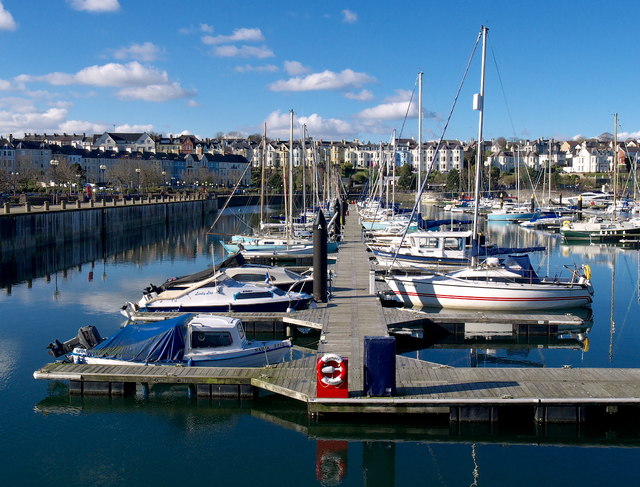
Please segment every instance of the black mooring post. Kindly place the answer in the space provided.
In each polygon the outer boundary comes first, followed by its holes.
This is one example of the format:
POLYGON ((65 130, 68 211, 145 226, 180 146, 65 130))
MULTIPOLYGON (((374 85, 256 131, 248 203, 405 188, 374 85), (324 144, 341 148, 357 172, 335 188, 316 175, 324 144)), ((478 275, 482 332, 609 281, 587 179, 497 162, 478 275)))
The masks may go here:
POLYGON ((316 302, 327 302, 327 263, 328 259, 327 254, 327 224, 322 210, 320 210, 314 223, 313 238, 313 274, 314 278, 313 287, 313 297, 316 302))
POLYGON ((578 220, 581 221, 582 219, 583 202, 582 197, 583 196, 579 195, 577 201, 577 208, 578 220))
POLYGON ((535 211, 535 197, 532 193, 530 203, 530 211, 533 212, 535 211))

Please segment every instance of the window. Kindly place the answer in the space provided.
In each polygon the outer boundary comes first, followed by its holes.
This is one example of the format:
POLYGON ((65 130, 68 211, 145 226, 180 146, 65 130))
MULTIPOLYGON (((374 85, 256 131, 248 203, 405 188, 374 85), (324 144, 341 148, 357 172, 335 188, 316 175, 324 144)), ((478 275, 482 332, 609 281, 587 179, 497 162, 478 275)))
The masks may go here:
POLYGON ((191 346, 193 349, 200 348, 218 348, 230 346, 233 342, 231 334, 228 332, 216 332, 194 331, 191 337, 191 346))

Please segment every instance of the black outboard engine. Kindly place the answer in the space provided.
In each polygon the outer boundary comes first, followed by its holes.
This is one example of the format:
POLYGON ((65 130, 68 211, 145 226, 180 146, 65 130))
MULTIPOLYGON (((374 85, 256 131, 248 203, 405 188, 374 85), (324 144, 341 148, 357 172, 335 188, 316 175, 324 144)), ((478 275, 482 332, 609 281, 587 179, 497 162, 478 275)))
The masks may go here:
POLYGON ((63 343, 58 340, 47 345, 48 353, 56 358, 69 353, 77 346, 81 346, 87 349, 91 349, 92 348, 103 340, 100 334, 95 326, 91 325, 79 328, 77 336, 63 343))

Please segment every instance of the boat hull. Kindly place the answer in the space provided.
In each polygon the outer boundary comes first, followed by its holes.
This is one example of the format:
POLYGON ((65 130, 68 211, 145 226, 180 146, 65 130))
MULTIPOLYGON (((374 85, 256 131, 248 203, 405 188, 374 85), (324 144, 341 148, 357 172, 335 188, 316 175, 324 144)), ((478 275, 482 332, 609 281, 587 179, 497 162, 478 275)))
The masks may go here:
POLYGON ((571 286, 559 284, 525 284, 515 283, 507 287, 488 282, 474 281, 466 283, 456 279, 450 279, 436 276, 419 279, 406 280, 396 277, 387 280, 394 294, 406 304, 414 306, 473 310, 512 311, 561 309, 579 308, 590 305, 592 298, 588 287, 578 284, 571 286))
POLYGON ((281 300, 269 302, 247 303, 232 303, 216 304, 203 302, 199 303, 179 302, 172 300, 159 301, 146 306, 139 302, 139 311, 146 312, 194 312, 215 313, 238 312, 248 313, 249 312, 260 312, 264 313, 273 312, 287 312, 291 310, 299 310, 306 309, 309 305, 313 298, 310 296, 307 298, 292 300, 281 300))
POLYGON ((532 219, 538 215, 536 212, 531 212, 527 213, 490 213, 486 216, 488 221, 497 222, 505 222, 524 221, 532 219))
POLYGON ((253 342, 251 347, 244 349, 202 356, 197 358, 185 356, 184 360, 179 362, 149 363, 108 358, 87 356, 82 353, 75 352, 71 355, 75 363, 81 363, 101 365, 147 365, 151 366, 164 365, 183 365, 197 367, 261 367, 272 364, 283 362, 291 350, 292 344, 288 340, 269 342, 253 342))
POLYGON ((616 228, 590 229, 583 229, 562 227, 560 231, 565 241, 589 242, 600 243, 611 243, 626 239, 636 239, 640 237, 640 227, 636 228, 614 229, 616 228))

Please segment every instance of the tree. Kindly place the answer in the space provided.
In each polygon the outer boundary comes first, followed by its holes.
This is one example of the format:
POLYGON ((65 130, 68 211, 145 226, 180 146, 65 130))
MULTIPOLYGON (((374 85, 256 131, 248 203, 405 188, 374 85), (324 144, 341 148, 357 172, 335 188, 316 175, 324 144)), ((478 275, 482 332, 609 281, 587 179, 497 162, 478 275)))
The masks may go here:
POLYGON ((279 171, 273 171, 270 175, 267 180, 267 188, 274 191, 283 191, 283 180, 282 176, 279 171))
POLYGON ((109 167, 106 172, 106 178, 109 183, 114 183, 117 188, 122 191, 126 187, 131 187, 134 180, 137 180, 137 175, 130 163, 121 161, 109 167))
POLYGON ((453 169, 447 174, 447 178, 445 187, 446 191, 458 191, 460 184, 460 174, 457 169, 453 169))
POLYGON ((256 133, 248 136, 248 140, 251 142, 255 143, 259 143, 262 142, 263 138, 263 135, 261 134, 256 133))
POLYGON ((356 184, 363 184, 368 178, 368 172, 366 171, 358 171, 351 176, 352 181, 356 184))
POLYGON ((341 173, 342 177, 349 177, 355 172, 353 164, 350 162, 343 162, 341 165, 341 173))
POLYGON ((407 162, 400 167, 398 171, 398 188, 406 190, 415 189, 416 177, 413 173, 411 167, 407 162))

